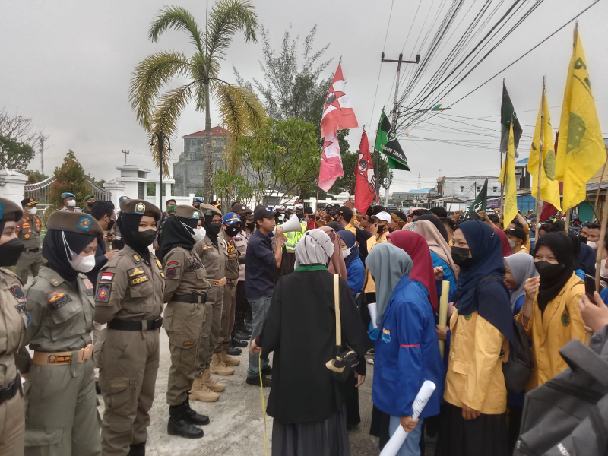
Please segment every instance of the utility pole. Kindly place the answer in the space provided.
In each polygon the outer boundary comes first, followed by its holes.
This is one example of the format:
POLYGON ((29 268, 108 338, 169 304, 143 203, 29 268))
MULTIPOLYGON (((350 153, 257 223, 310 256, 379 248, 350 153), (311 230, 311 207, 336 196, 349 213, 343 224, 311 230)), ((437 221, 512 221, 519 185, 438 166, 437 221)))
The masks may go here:
POLYGON ((40 150, 41 170, 41 174, 45 175, 44 174, 44 157, 43 159, 44 151, 44 143, 45 139, 43 135, 41 135, 39 139, 40 143, 40 150))
MULTIPOLYGON (((386 53, 382 52, 381 57, 381 63, 397 63, 397 73, 394 96, 394 101, 392 113, 392 123, 393 137, 396 137, 396 126, 398 118, 398 104, 397 100, 400 81, 401 63, 411 63, 418 64, 420 61, 420 56, 418 53, 414 61, 408 60, 403 60, 403 53, 400 53, 397 60, 393 59, 389 59, 385 58, 385 54, 386 53)), ((386 188, 385 201, 385 206, 389 205, 388 204, 389 196, 389 190, 391 182, 390 178, 388 184, 386 188)), ((390 137, 390 131, 389 133, 389 139, 390 137)))
POLYGON ((124 156, 124 164, 127 165, 127 155, 131 152, 128 150, 123 149, 121 152, 124 156))

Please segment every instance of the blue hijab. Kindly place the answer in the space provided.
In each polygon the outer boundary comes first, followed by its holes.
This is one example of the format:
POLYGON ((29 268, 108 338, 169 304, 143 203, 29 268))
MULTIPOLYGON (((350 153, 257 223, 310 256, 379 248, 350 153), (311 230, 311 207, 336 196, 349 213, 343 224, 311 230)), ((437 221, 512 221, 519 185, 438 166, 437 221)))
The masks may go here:
POLYGON ((504 275, 505 271, 500 240, 492 228, 485 223, 478 220, 470 220, 459 225, 470 248, 472 259, 471 264, 461 268, 455 300, 459 315, 468 315, 475 311, 499 330, 509 341, 515 341, 514 325, 511 310, 509 293, 504 284, 504 275))
POLYGON ((344 259, 346 266, 349 266, 352 261, 359 257, 359 249, 356 245, 356 236, 349 231, 345 230, 337 231, 338 236, 343 240, 346 245, 350 250, 349 256, 344 259))

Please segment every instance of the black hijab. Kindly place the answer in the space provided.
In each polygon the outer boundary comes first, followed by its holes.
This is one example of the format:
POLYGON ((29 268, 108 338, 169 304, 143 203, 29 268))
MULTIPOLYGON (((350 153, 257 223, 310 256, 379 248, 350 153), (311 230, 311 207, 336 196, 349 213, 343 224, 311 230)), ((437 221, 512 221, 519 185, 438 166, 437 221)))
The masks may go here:
POLYGON ((430 213, 428 214, 423 214, 419 216, 415 217, 415 220, 427 220, 433 223, 447 243, 449 242, 448 238, 448 234, 444 224, 436 215, 430 213))
POLYGON ((455 299, 455 303, 460 315, 468 315, 475 311, 500 331, 509 341, 515 341, 515 336, 510 301, 510 296, 504 284, 504 261, 498 236, 490 226, 478 220, 472 220, 462 223, 459 227, 462 231, 469 246, 472 258, 471 264, 461 267, 455 299))
POLYGON ((144 258, 149 264, 150 260, 150 252, 147 245, 142 245, 141 238, 138 234, 139 232, 139 224, 143 216, 148 214, 137 214, 121 212, 118 218, 117 223, 123 239, 125 243, 144 258))
POLYGON ((219 232, 221 228, 216 226, 212 227, 213 221, 212 223, 213 218, 216 214, 214 212, 210 212, 207 214, 205 214, 204 218, 205 230, 206 236, 210 239, 214 246, 218 247, 218 238, 219 232), (218 230, 216 232, 214 228, 218 230))
POLYGON ((549 248, 555 256, 561 266, 563 264, 563 270, 552 282, 543 281, 541 277, 540 287, 537 300, 541 312, 543 312, 549 302, 557 296, 566 283, 572 276, 575 269, 575 258, 574 254, 575 248, 572 241, 565 233, 553 232, 540 237, 535 248, 535 254, 541 246, 545 246, 549 248))
POLYGON ((174 216, 173 217, 169 217, 165 220, 160 238, 160 246, 158 255, 162 260, 168 252, 178 246, 191 251, 195 243, 194 237, 194 230, 198 224, 198 220, 174 216))
POLYGON ((53 229, 49 229, 43 241, 43 255, 47 262, 47 266, 51 268, 67 281, 72 282, 77 279, 78 272, 73 269, 69 263, 70 257, 69 251, 67 247, 76 254, 80 254, 97 236, 53 229), (64 244, 64 234, 68 247, 64 244))

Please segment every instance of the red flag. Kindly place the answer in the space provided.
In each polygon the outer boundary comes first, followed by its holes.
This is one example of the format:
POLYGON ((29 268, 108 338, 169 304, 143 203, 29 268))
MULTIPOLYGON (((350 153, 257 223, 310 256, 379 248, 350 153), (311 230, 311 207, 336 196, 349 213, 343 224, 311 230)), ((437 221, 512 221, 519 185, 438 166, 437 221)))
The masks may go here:
POLYGON ((360 141, 357 165, 355 168, 356 183, 355 184, 355 206, 358 213, 364 214, 376 197, 375 188, 375 184, 374 167, 369 148, 369 141, 365 130, 364 129, 360 141))
POLYGON ((322 151, 318 183, 319 187, 326 192, 333 186, 338 177, 343 177, 344 173, 340 153, 340 147, 337 137, 335 135, 324 138, 323 151, 322 151))
POLYGON ((358 124, 353 110, 350 101, 345 93, 345 81, 340 64, 339 64, 334 75, 333 81, 328 90, 321 121, 321 136, 324 140, 318 182, 318 186, 323 190, 327 192, 333 185, 338 177, 343 177, 344 173, 340 155, 340 150, 336 132, 340 129, 356 128, 358 124))
POLYGON ((349 99, 345 92, 345 81, 340 64, 339 64, 334 75, 333 81, 328 90, 321 121, 321 136, 325 138, 337 135, 337 130, 358 127, 358 123, 353 109, 349 99))

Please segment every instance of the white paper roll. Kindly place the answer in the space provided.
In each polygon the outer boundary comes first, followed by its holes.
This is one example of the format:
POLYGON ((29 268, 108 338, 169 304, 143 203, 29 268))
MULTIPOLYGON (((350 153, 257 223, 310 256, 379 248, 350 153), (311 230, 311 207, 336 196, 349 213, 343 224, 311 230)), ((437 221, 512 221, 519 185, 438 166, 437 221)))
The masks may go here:
MULTIPOLYGON (((414 400, 413 405, 413 412, 412 419, 418 419, 436 387, 433 382, 426 380, 421 387, 414 400)), ((408 434, 400 424, 397 428, 381 452, 379 456, 395 456, 402 446, 407 438, 408 434)))
POLYGON ((377 328, 377 321, 376 323, 377 317, 377 313, 376 302, 372 302, 374 303, 369 303, 368 306, 371 322, 373 328, 377 328))

